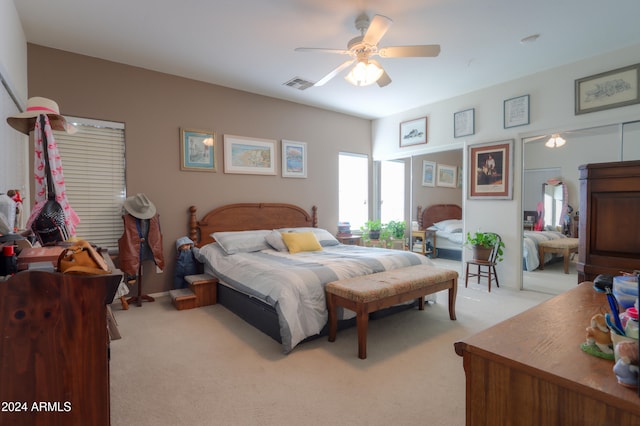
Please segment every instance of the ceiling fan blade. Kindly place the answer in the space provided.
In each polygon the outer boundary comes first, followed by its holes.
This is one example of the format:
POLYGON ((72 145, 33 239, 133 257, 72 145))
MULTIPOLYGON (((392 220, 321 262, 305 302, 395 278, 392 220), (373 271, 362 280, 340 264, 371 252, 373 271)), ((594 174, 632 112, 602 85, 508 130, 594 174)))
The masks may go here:
POLYGON ((382 15, 375 15, 371 21, 367 30, 363 38, 364 44, 377 45, 380 40, 384 35, 390 27, 393 22, 391 19, 382 15))
POLYGON ((374 64, 383 70, 383 74, 381 76, 376 82, 377 83, 379 87, 384 87, 391 83, 392 80, 391 80, 389 76, 380 64, 379 62, 370 59, 369 62, 374 64))
POLYGON ((317 82, 313 85, 316 86, 322 86, 333 78, 339 73, 351 65, 355 60, 356 59, 351 59, 343 63, 330 72, 317 82))
POLYGON ((327 53, 346 54, 350 54, 352 53, 348 50, 341 49, 321 48, 312 48, 301 47, 293 49, 297 52, 314 52, 327 53))
POLYGON ((435 57, 439 55, 440 51, 440 45, 417 45, 415 46, 392 46, 379 49, 378 55, 382 57, 392 58, 397 57, 435 57))

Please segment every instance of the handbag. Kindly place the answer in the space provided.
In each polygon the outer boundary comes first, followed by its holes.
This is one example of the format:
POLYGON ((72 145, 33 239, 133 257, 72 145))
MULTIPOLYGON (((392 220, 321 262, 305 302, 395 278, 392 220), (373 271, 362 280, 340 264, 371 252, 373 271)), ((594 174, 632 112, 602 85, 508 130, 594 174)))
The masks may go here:
MULTIPOLYGON (((42 246, 52 245, 58 242, 66 241, 70 237, 68 229, 66 224, 64 210, 60 204, 56 200, 56 193, 50 166, 48 151, 48 142, 44 130, 42 134, 43 140, 43 153, 45 165, 45 172, 47 184, 47 200, 38 215, 33 221, 31 225, 31 229, 42 246)), ((43 130, 45 127, 44 116, 40 116, 43 130)))
POLYGON ((63 273, 70 274, 92 275, 101 274, 107 274, 111 273, 107 264, 103 258, 87 241, 79 240, 74 245, 69 247, 62 251, 58 258, 57 267, 58 271, 63 273))
POLYGON ((55 199, 55 193, 49 195, 49 199, 45 203, 40 212, 31 225, 31 229, 42 246, 52 245, 58 242, 65 241, 70 237, 65 221, 65 217, 63 208, 55 199))

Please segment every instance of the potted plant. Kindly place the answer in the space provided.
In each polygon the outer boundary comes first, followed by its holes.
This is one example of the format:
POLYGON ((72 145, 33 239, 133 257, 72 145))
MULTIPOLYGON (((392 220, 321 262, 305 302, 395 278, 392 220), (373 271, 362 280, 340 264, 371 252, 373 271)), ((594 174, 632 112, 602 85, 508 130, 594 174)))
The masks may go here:
POLYGON ((477 260, 488 260, 492 250, 495 245, 498 244, 496 262, 502 261, 504 252, 503 250, 505 246, 495 233, 488 233, 477 231, 473 235, 469 232, 467 233, 466 244, 472 247, 473 253, 473 258, 477 260))
POLYGON ((380 220, 368 220, 365 224, 361 229, 363 231, 363 235, 367 238, 371 240, 378 240, 380 237, 380 233, 382 229, 382 224, 380 220))
POLYGON ((405 237, 406 224, 405 221, 390 221, 386 226, 390 233, 391 238, 398 239, 404 239, 405 237))

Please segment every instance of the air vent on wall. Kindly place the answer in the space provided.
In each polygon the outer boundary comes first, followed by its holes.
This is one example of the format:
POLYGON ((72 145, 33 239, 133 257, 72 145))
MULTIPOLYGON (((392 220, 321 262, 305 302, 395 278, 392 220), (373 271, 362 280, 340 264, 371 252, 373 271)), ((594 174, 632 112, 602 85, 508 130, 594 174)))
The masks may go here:
POLYGON ((295 77, 290 80, 284 83, 284 85, 300 90, 305 90, 314 85, 315 84, 299 77, 295 77))

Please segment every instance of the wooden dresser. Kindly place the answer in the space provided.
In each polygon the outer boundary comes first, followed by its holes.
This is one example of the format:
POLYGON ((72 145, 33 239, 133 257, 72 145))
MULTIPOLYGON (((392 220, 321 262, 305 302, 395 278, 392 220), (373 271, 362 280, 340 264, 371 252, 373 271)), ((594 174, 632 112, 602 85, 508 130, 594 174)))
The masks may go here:
POLYGON ((579 166, 580 184, 579 243, 577 268, 579 281, 592 280, 599 274, 620 275, 620 271, 640 270, 640 161, 601 163, 579 166))
POLYGON ((22 271, 0 285, 0 404, 0 425, 110 425, 109 342, 106 315, 106 305, 111 303, 122 275, 79 276, 39 271, 22 271))
POLYGON ((466 424, 493 426, 506 425, 585 426, 594 425, 640 426, 640 398, 635 390, 619 385, 612 370, 613 362, 586 354, 579 347, 585 339, 585 330, 592 315, 606 311, 608 307, 605 295, 594 291, 592 282, 585 282, 571 290, 462 341, 455 343, 455 352, 462 357, 466 378, 466 424))

